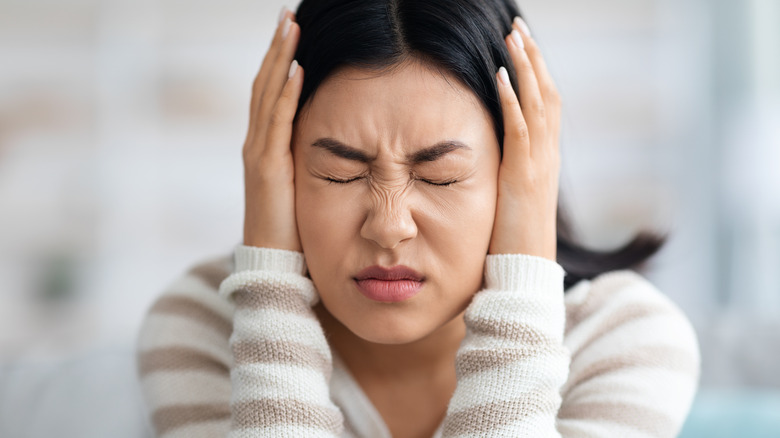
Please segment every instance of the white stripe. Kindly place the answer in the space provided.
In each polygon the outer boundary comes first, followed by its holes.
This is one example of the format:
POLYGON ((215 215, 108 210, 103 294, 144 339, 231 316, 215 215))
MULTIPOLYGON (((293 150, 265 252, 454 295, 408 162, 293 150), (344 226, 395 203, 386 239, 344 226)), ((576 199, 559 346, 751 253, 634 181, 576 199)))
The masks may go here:
POLYGON ((238 402, 264 399, 269 398, 290 398, 322 406, 330 403, 330 396, 328 383, 321 371, 287 364, 270 363, 268 364, 248 364, 233 368, 231 372, 231 380, 233 387, 233 401, 238 402))
MULTIPOLYGON (((661 346, 676 347, 689 352, 694 356, 698 357, 698 344, 695 333, 687 320, 674 314, 655 314, 655 315, 628 321, 610 332, 606 333, 589 345, 587 349, 582 351, 577 359, 578 363, 581 359, 585 365, 607 357, 638 350, 645 346, 661 346)), ((572 346, 572 351, 580 346, 572 346)))
POLYGON ((310 438, 334 438, 339 436, 321 429, 298 425, 279 425, 271 427, 244 429, 230 432, 227 438, 256 438, 260 437, 279 438, 299 438, 303 437, 310 438))
MULTIPOLYGON (((687 412, 693 398, 679 396, 684 393, 693 395, 696 384, 696 380, 692 375, 651 367, 632 367, 615 371, 596 377, 573 388, 567 396, 565 403, 604 402, 616 402, 649 407, 656 411, 663 412, 676 419, 680 412, 687 412), (669 394, 678 394, 678 397, 669 397, 669 394)), ((575 373, 569 379, 577 379, 575 373)))

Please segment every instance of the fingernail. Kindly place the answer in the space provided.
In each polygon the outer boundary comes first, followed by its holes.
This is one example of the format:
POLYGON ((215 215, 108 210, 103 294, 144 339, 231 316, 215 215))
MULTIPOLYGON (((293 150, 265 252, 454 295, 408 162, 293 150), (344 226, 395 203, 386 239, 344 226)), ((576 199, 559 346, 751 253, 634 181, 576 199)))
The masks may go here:
POLYGON ((291 64, 290 69, 288 75, 288 79, 293 77, 296 72, 298 67, 298 63, 297 60, 293 60, 291 64))
POLYGON ((524 43, 520 34, 516 29, 513 29, 510 35, 515 44, 521 49, 525 48, 524 47, 524 43))
POLYGON ((282 35, 285 39, 289 31, 291 24, 291 19, 288 17, 287 17, 284 22, 283 29, 283 33, 282 35))
POLYGON ((530 30, 526 23, 525 23, 523 19, 518 16, 514 18, 514 22, 518 25, 525 35, 530 37, 531 35, 530 30))
POLYGON ((283 6, 280 12, 278 19, 278 24, 281 24, 286 14, 287 8, 286 6, 283 6))
POLYGON ((510 81, 508 73, 504 66, 501 66, 499 69, 498 74, 499 72, 499 78, 504 85, 510 85, 510 81))

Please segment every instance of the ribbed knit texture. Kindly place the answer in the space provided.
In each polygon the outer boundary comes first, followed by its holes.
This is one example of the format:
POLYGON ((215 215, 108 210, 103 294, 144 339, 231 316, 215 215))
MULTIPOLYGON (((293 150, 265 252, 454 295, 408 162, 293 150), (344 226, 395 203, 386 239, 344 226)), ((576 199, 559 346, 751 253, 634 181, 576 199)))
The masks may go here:
MULTIPOLYGON (((685 315, 673 303, 640 276, 630 271, 615 271, 578 284, 564 295, 562 290, 564 270, 555 262, 527 255, 487 255, 484 289, 477 293, 465 313, 467 333, 456 356, 457 385, 444 420, 434 436, 453 437, 676 437, 687 415, 698 384, 700 361, 697 338, 685 315)), ((319 299, 311 280, 305 277, 305 262, 302 253, 237 245, 234 256, 217 259, 196 266, 171 286, 152 304, 138 337, 138 375, 157 437, 347 437, 390 438, 387 426, 340 361, 332 354, 312 307, 319 299)))

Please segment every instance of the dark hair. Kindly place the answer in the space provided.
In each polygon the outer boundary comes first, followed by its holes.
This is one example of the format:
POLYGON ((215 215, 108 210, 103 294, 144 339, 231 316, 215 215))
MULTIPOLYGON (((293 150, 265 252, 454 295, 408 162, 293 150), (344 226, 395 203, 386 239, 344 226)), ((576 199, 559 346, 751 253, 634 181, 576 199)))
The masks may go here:
MULTIPOLYGON (((509 33, 515 16, 522 16, 516 4, 511 0, 303 0, 297 8, 296 20, 302 31, 295 57, 305 70, 303 87, 298 106, 298 114, 324 80, 341 68, 352 67, 384 73, 406 61, 417 61, 435 69, 451 74, 476 94, 491 116, 499 146, 503 146, 503 121, 495 74, 501 65, 507 69, 514 89, 518 90, 515 71, 503 38, 509 33)), ((657 251, 666 239, 647 233, 640 233, 624 246, 612 251, 592 251, 577 243, 563 209, 559 203, 557 218, 557 259, 566 272, 565 285, 566 289, 582 279, 590 279, 604 272, 638 266, 657 251)))

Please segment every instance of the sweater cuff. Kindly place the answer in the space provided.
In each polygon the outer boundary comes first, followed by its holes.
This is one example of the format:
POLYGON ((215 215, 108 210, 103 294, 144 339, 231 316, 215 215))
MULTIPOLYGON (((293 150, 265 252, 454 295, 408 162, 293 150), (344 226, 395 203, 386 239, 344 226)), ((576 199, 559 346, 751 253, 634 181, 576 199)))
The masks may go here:
POLYGON ((240 244, 236 246, 234 257, 235 265, 234 272, 251 271, 268 271, 284 273, 292 273, 302 275, 306 275, 306 267, 303 253, 294 251, 270 248, 265 248, 250 246, 240 244))
POLYGON ((485 271, 485 285, 487 289, 507 290, 540 291, 563 290, 563 280, 565 273, 564 269, 557 263, 546 258, 524 254, 492 254, 486 256, 485 271))

